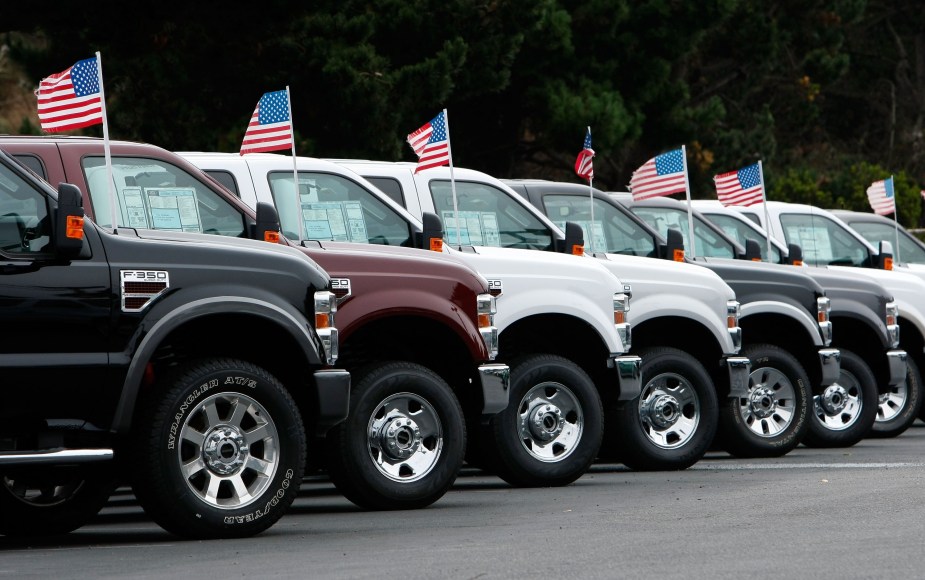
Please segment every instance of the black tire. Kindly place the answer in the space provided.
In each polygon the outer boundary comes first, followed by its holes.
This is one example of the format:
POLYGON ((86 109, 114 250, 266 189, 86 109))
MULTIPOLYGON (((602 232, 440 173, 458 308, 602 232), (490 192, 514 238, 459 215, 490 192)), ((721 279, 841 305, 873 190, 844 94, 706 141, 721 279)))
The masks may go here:
POLYGON ((868 435, 876 418, 878 407, 878 390, 875 376, 866 363, 857 354, 840 348, 841 354, 840 376, 836 384, 824 389, 824 393, 813 397, 812 419, 804 443, 810 447, 827 448, 852 446, 868 435))
POLYGON ((348 500, 365 509, 378 510, 416 509, 426 507, 441 498, 455 482, 461 468, 466 448, 466 430, 461 405, 449 386, 440 376, 423 366, 408 362, 388 362, 353 372, 353 382, 348 419, 329 432, 326 447, 327 463, 331 479, 348 500))
POLYGON ((282 517, 297 496, 304 470, 306 438, 301 416, 292 398, 279 381, 263 369, 250 363, 233 359, 206 359, 190 362, 180 367, 165 381, 148 392, 141 403, 133 450, 132 479, 133 490, 146 513, 164 529, 179 536, 194 538, 238 538, 251 536, 267 529, 282 517))
POLYGON ((892 387, 885 393, 879 395, 877 417, 867 437, 876 438, 888 438, 895 437, 906 431, 920 414, 923 405, 922 401, 925 393, 921 375, 918 367, 911 357, 907 357, 907 371, 905 381, 899 385, 892 387))
POLYGON ((83 467, 57 467, 8 470, 0 474, 0 534, 13 537, 34 537, 66 534, 81 527, 90 521, 105 505, 117 485, 108 466, 87 466, 83 467))
POLYGON ((616 407, 614 416, 608 420, 608 448, 617 450, 617 458, 629 467, 638 470, 677 470, 686 469, 701 459, 708 449, 716 434, 718 415, 718 405, 715 385, 703 365, 692 356, 678 349, 666 347, 655 347, 639 351, 642 362, 641 371, 642 391, 636 399, 624 402, 616 407))
POLYGON ((724 450, 736 457, 778 457, 784 455, 799 445, 808 433, 811 398, 810 379, 798 360, 788 352, 777 346, 768 344, 756 344, 743 347, 742 355, 749 358, 751 365, 748 388, 748 396, 744 398, 726 398, 721 405, 718 438, 724 450))
POLYGON ((569 485, 586 472, 598 454, 603 436, 603 411, 601 399, 594 382, 577 364, 559 355, 536 354, 519 358, 510 364, 511 389, 509 406, 491 419, 490 427, 494 442, 487 461, 491 471, 510 484, 519 487, 549 487, 569 485))

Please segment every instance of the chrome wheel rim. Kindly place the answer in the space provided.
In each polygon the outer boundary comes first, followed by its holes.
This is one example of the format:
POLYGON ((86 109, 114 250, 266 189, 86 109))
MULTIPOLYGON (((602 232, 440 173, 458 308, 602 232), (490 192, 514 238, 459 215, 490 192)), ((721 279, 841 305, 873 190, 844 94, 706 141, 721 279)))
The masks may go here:
POLYGON ((795 415, 796 391, 793 384, 785 374, 773 367, 765 367, 754 370, 749 376, 748 396, 739 399, 739 412, 744 423, 753 434, 765 438, 771 438, 777 436, 788 428, 792 423, 795 415))
POLYGON ((887 422, 892 420, 899 416, 905 408, 908 402, 909 394, 909 390, 906 379, 900 383, 890 388, 888 392, 879 395, 878 408, 876 422, 887 422))
POLYGON ((443 437, 442 424, 436 410, 424 398, 412 393, 393 394, 377 405, 368 422, 368 442, 369 456, 380 473, 391 480, 399 482, 414 482, 426 476, 437 466, 443 448, 443 437))
POLYGON ((266 409, 252 398, 240 393, 221 393, 206 398, 190 412, 180 429, 178 455, 181 472, 189 488, 201 501, 215 508, 233 509, 248 505, 260 497, 270 484, 279 466, 279 438, 276 427, 266 409))
POLYGON ((694 388, 684 377, 675 373, 664 373, 654 377, 643 387, 639 400, 639 414, 643 430, 647 438, 656 446, 666 449, 675 449, 683 446, 693 437, 699 425, 701 410, 699 398, 694 388))
POLYGON ((572 391, 561 383, 548 381, 535 385, 522 398, 518 407, 518 428, 522 445, 529 455, 539 461, 550 463, 563 460, 574 452, 582 437, 585 420, 581 404, 572 391))
POLYGON ((840 431, 848 429, 854 425, 859 417, 862 409, 861 390, 859 381, 849 373, 842 372, 837 383, 826 387, 823 393, 814 397, 814 413, 817 420, 827 429, 834 431, 840 431))

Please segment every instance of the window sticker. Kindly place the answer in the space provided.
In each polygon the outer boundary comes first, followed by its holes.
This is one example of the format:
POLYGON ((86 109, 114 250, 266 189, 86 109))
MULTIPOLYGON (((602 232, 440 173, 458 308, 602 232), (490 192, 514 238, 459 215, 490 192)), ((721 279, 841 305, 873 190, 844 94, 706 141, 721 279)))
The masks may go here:
POLYGON ((462 240, 457 243, 457 230, 455 214, 452 210, 441 211, 441 217, 444 223, 445 234, 447 243, 454 245, 464 245, 500 247, 500 233, 497 216, 494 212, 464 211, 459 211, 459 236, 462 240))
POLYGON ((150 228, 147 211, 141 189, 140 187, 126 187, 121 190, 122 200, 123 218, 122 222, 133 228, 147 229, 150 228))
MULTIPOLYGON (((602 251, 607 252, 609 248, 604 235, 603 222, 594 219, 593 229, 594 235, 593 242, 593 248, 595 252, 602 251)), ((591 225, 590 220, 570 220, 579 225, 581 228, 584 241, 584 246, 587 251, 591 250, 589 229, 591 225)), ((566 221, 563 220, 555 223, 564 233, 566 225, 566 221)))
POLYGON ((148 213, 152 229, 191 232, 202 232, 202 227, 195 190, 191 188, 143 188, 144 198, 147 203, 148 213))
POLYGON ((821 261, 827 263, 833 259, 834 254, 828 231, 822 228, 815 228, 811 226, 803 226, 796 225, 785 227, 785 236, 788 242, 798 244, 802 247, 805 259, 809 262, 817 262, 821 261))
POLYGON ((307 239, 358 242, 365 243, 369 242, 366 225, 361 203, 356 201, 317 202, 301 203, 304 231, 307 239))

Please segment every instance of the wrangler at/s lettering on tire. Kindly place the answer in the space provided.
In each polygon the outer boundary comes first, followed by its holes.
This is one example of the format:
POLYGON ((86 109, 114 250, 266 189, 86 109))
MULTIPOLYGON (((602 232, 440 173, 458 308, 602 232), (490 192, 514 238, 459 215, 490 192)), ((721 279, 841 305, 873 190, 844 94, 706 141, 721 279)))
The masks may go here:
POLYGON ((133 446, 124 451, 132 455, 132 482, 134 491, 146 513, 165 529, 179 536, 195 538, 231 538, 252 536, 268 528, 282 516, 297 495, 303 474, 306 446, 304 426, 295 402, 278 380, 260 367, 235 359, 219 358, 192 361, 182 366, 167 380, 149 390, 139 407, 140 413, 133 446))

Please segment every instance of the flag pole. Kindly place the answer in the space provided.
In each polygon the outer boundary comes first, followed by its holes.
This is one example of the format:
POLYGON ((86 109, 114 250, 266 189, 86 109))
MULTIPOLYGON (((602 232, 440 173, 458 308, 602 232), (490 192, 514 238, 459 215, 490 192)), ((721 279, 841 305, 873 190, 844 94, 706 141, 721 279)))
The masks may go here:
POLYGON ((102 74, 101 55, 98 50, 95 54, 97 61, 97 73, 100 92, 104 145, 104 154, 107 171, 108 193, 109 195, 112 225, 113 232, 117 229, 118 222, 116 209, 117 205, 111 157, 111 151, 109 135, 103 79, 102 74))
POLYGON ((288 84, 286 87, 288 109, 290 124, 290 135, 293 166, 295 203, 297 211, 296 216, 298 226, 299 244, 305 238, 304 227, 298 176, 296 152, 294 142, 294 125, 292 113, 290 90, 288 84))
POLYGON ((894 205, 894 209, 893 213, 894 217, 894 229, 895 245, 894 253, 895 261, 897 264, 901 263, 899 243, 898 224, 898 207, 894 178, 892 174, 889 179, 892 192, 892 196, 894 205))
POLYGON ((455 223, 457 247, 461 248, 460 223, 460 218, 458 210, 457 197, 454 175, 454 169, 451 148, 451 143, 448 120, 447 109, 444 108, 443 111, 445 127, 446 125, 447 148, 450 176, 451 188, 453 203, 453 208, 455 223))
MULTIPOLYGON (((594 207, 593 184, 593 173, 589 178, 589 188, 590 210, 589 238, 590 238, 589 242, 590 254, 594 255, 594 230, 595 226, 594 217, 594 207)), ((590 135, 590 126, 587 126, 588 135, 590 135)))
POLYGON ((762 201, 765 217, 765 230, 768 262, 770 263, 772 255, 769 229, 770 225, 769 212, 768 213, 766 190, 763 174, 763 169, 762 160, 758 161, 759 176, 761 187, 762 197, 762 201))
POLYGON ((694 236, 693 223, 692 206, 688 171, 686 157, 686 146, 682 144, 682 161, 685 180, 685 190, 687 202, 688 221, 688 225, 692 259, 696 259, 696 248, 694 236))

